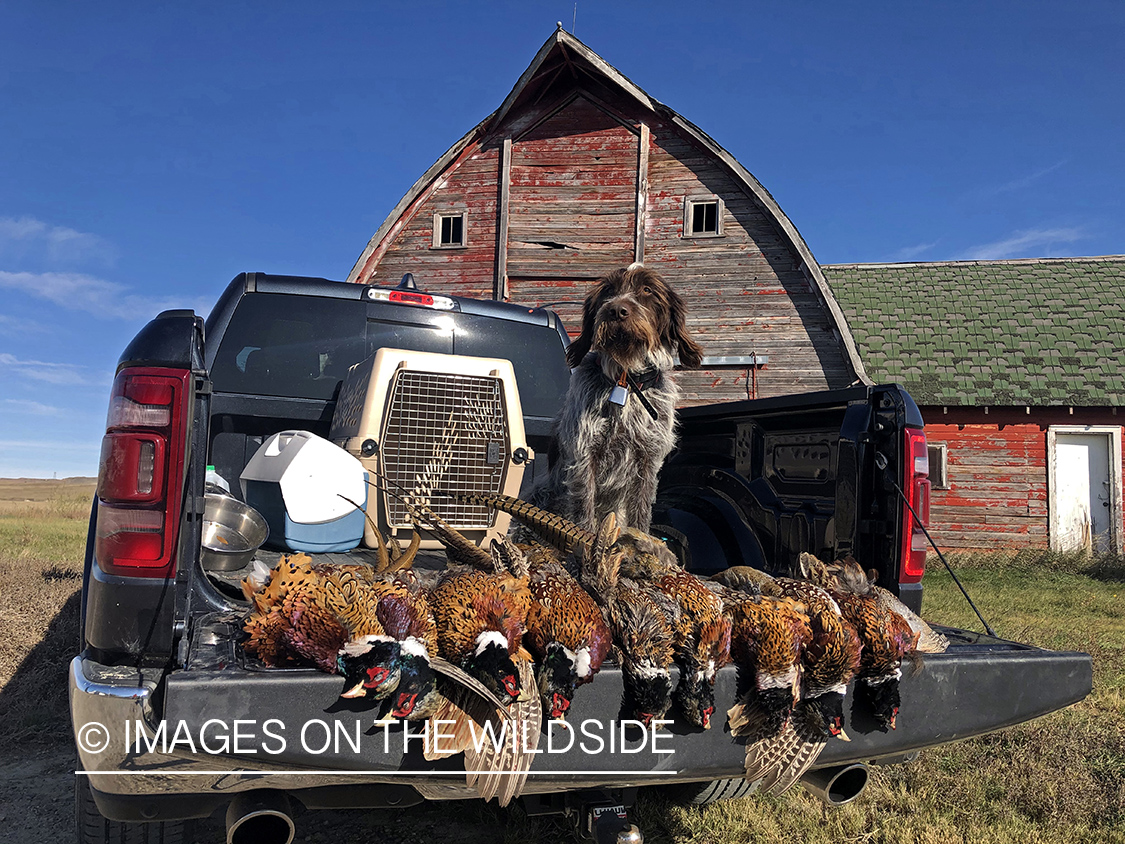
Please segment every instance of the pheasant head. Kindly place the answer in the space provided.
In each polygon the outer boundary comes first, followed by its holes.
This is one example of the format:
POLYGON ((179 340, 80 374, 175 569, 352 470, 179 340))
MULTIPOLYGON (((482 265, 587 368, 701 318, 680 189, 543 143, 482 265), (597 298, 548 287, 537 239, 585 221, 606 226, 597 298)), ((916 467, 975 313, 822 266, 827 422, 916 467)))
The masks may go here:
POLYGON ((346 698, 357 698, 369 696, 376 700, 381 700, 389 696, 399 684, 401 677, 401 669, 399 665, 400 644, 389 636, 368 635, 346 643, 337 656, 337 669, 345 678, 344 691, 340 696, 346 698))
POLYGON ((576 687, 581 681, 590 676, 591 668, 590 648, 582 648, 576 653, 558 642, 552 642, 547 645, 546 653, 539 670, 538 682, 540 694, 553 719, 564 719, 571 704, 576 687))
POLYGON ((412 636, 402 642, 399 662, 401 677, 391 712, 393 717, 409 720, 425 720, 436 712, 442 698, 436 687, 437 674, 432 666, 426 644, 412 636))
POLYGON ((468 674, 477 678, 506 704, 514 702, 520 694, 519 674, 509 651, 508 639, 501 633, 495 630, 485 630, 476 637, 476 648, 462 666, 468 674))
POLYGON ((667 669, 653 664, 648 660, 632 662, 626 658, 623 667, 623 680, 626 704, 632 715, 646 727, 650 726, 652 721, 662 719, 670 707, 672 698, 672 682, 667 669))

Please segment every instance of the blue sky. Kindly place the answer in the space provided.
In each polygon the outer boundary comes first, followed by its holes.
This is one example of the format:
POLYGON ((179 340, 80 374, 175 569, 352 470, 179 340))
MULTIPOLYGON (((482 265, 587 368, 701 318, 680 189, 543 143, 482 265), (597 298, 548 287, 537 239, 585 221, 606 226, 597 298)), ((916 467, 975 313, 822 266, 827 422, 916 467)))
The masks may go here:
POLYGON ((758 177, 792 219, 821 263, 1119 254, 1125 252, 1123 38, 1125 5, 1117 2, 795 3, 615 3, 565 2, 266 3, 172 4, 10 2, 0 5, 0 477, 94 475, 114 364, 122 348, 146 320, 165 307, 194 307, 203 314, 234 274, 252 270, 343 278, 381 221, 416 179, 456 140, 498 106, 559 21, 638 85, 704 129, 758 177))

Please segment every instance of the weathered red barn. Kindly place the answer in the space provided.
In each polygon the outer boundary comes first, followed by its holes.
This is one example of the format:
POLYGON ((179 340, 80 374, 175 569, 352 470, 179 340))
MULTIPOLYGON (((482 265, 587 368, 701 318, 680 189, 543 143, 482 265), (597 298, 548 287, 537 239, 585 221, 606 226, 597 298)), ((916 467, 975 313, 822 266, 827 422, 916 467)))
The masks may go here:
POLYGON ((639 260, 659 270, 688 301, 690 327, 707 353, 702 371, 680 373, 686 404, 790 394, 870 382, 861 355, 878 382, 902 381, 921 406, 927 425, 934 476, 931 521, 941 542, 949 548, 1078 547, 1123 551, 1121 429, 1116 410, 1125 402, 1125 324, 1119 292, 1125 284, 1125 258, 820 267, 792 222, 757 180, 702 130, 650 96, 561 28, 548 39, 501 106, 449 149, 411 188, 375 233, 348 276, 351 281, 393 286, 408 271, 429 291, 552 306, 574 333, 580 327, 580 303, 588 284, 611 269, 639 260))
POLYGON ((926 423, 932 480, 931 523, 940 545, 956 549, 1041 548, 1125 552, 1122 506, 1122 428, 1125 412, 1125 256, 1083 258, 825 266, 824 272, 850 319, 865 362, 874 379, 903 383, 919 405, 926 423))
POLYGON ((848 326, 804 240, 767 191, 733 157, 686 119, 652 98, 571 35, 560 29, 551 35, 501 106, 460 140, 416 182, 370 240, 348 280, 392 286, 408 271, 425 290, 553 306, 573 333, 580 327, 580 303, 590 283, 612 269, 640 260, 658 270, 686 300, 690 327, 707 354, 703 369, 680 377, 687 404, 837 388, 866 379, 848 326))

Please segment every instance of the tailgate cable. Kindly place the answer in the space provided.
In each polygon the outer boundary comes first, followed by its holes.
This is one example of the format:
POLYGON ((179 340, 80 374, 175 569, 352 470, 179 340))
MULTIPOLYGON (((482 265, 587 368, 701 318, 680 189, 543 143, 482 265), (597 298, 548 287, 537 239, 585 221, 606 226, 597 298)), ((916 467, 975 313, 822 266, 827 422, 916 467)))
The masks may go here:
POLYGON ((914 518, 914 523, 920 527, 932 547, 971 607, 976 615, 983 625, 988 635, 994 638, 999 638, 982 615, 963 585, 956 575, 926 528, 921 519, 897 482, 892 478, 888 478, 914 518))

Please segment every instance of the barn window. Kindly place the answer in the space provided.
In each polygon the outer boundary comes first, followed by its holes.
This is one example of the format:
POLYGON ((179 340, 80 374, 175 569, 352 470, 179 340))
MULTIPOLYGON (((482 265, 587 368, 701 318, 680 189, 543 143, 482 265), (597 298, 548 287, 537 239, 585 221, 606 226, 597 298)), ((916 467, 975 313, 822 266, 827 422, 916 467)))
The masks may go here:
POLYGON ((932 487, 936 489, 949 489, 947 473, 947 444, 928 444, 929 476, 932 487))
POLYGON ((723 202, 716 196, 710 195, 685 198, 684 210, 684 237, 715 237, 722 236, 723 202))
POLYGON ((466 245, 467 212, 462 210, 457 212, 435 212, 434 217, 433 248, 449 248, 462 247, 466 245))

